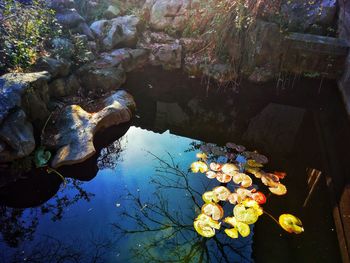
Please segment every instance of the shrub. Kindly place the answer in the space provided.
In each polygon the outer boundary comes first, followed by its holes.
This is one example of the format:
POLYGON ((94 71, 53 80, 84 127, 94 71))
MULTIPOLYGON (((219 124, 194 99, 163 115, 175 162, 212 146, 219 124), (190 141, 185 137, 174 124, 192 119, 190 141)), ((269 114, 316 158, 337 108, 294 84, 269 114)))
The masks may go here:
POLYGON ((58 36, 61 32, 60 27, 56 22, 54 15, 54 11, 48 8, 44 0, 21 1, 7 0, 4 3, 0 1, 0 33, 2 36, 0 40, 0 48, 1 52, 0 57, 0 66, 2 71, 7 71, 12 69, 19 70, 24 70, 32 64, 34 63, 39 54, 45 53, 46 46, 52 38, 58 36))

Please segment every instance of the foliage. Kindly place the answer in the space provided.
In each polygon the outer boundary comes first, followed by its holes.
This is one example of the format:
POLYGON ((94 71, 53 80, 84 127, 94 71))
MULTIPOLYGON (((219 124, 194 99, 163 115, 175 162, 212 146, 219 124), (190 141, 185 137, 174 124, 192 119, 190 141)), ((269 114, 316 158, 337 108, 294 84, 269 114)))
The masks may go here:
POLYGON ((268 162, 268 158, 256 152, 246 151, 244 146, 233 144, 235 143, 227 143, 225 147, 220 147, 210 144, 200 146, 203 153, 196 154, 199 160, 191 164, 191 171, 194 173, 205 173, 207 178, 212 179, 216 179, 225 186, 219 186, 210 191, 205 192, 202 197, 204 204, 201 210, 201 214, 194 220, 194 227, 199 235, 209 238, 215 236, 215 230, 219 230, 221 225, 220 221, 224 216, 224 211, 221 204, 226 201, 233 205, 233 215, 222 220, 230 226, 223 231, 231 238, 238 238, 239 234, 243 237, 247 237, 250 232, 249 225, 254 224, 263 213, 267 214, 285 230, 290 233, 300 234, 304 231, 301 220, 291 214, 285 214, 281 215, 278 221, 269 214, 263 211, 262 204, 266 203, 266 197, 262 192, 258 192, 253 183, 252 177, 260 179, 263 185, 267 186, 271 193, 277 195, 285 195, 288 189, 279 181, 287 175, 283 172, 268 173, 260 169, 268 162), (231 192, 226 186, 232 180, 234 191, 231 192))
POLYGON ((61 30, 54 17, 54 11, 47 8, 45 0, 34 0, 28 4, 24 4, 18 1, 12 0, 6 0, 4 5, 0 5, 0 31, 2 36, 0 42, 1 55, 0 60, 2 70, 13 69, 22 70, 33 64, 38 56, 45 51, 48 41, 61 33, 61 30))

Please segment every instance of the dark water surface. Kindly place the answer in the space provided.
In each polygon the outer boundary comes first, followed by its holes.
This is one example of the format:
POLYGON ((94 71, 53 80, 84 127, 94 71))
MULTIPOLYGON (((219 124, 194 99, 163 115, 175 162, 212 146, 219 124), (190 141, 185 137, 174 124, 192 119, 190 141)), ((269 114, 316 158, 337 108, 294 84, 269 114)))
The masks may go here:
MULTIPOLYGON (((0 262, 231 262, 341 262, 338 242, 332 215, 332 205, 323 175, 305 207, 303 205, 308 193, 306 168, 321 170, 326 175, 332 164, 329 160, 338 154, 343 157, 349 142, 339 139, 348 129, 334 82, 305 79, 290 76, 282 81, 260 86, 242 83, 239 89, 228 86, 219 89, 201 80, 189 79, 179 72, 162 72, 156 69, 150 69, 145 72, 130 73, 125 87, 135 98, 138 108, 133 122, 103 132, 96 137, 99 154, 82 164, 59 170, 67 177, 68 184, 65 189, 57 176, 36 171, 15 183, 0 190, 0 262), (208 142, 223 145, 229 141, 245 145, 250 150, 257 150, 270 158, 265 171, 286 171, 288 175, 284 181, 288 189, 287 196, 269 196, 264 209, 276 217, 283 213, 291 213, 298 216, 304 223, 305 233, 297 236, 286 233, 270 218, 263 214, 252 228, 251 235, 245 239, 231 240, 221 231, 212 239, 201 238, 193 229, 193 221, 200 211, 202 193, 218 184, 202 175, 189 173, 188 168, 195 159, 193 145, 203 142, 208 142), (325 137, 329 143, 324 144, 325 137)), ((338 167, 344 166, 340 157, 338 167)), ((224 207, 228 211, 233 207, 224 207)), ((335 182, 341 181, 340 176, 335 182)))

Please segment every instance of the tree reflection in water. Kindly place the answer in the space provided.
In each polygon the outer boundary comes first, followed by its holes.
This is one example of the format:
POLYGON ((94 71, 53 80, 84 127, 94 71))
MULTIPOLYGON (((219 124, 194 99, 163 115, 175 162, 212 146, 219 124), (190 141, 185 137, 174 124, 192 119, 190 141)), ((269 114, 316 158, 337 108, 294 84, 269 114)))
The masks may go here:
POLYGON ((203 182, 199 186, 199 181, 194 182, 189 171, 184 171, 175 161, 174 157, 168 154, 170 160, 165 160, 151 153, 149 154, 158 161, 159 165, 156 169, 156 174, 152 176, 151 183, 157 188, 151 200, 146 200, 141 195, 140 191, 134 194, 127 190, 126 199, 128 203, 122 213, 118 222, 113 224, 116 231, 120 238, 124 237, 133 240, 138 240, 130 250, 130 262, 252 262, 251 257, 251 238, 234 240, 227 238, 227 236, 219 233, 214 237, 210 239, 203 238, 196 233, 193 227, 193 220, 200 210, 202 193, 209 188, 209 182, 206 186, 203 182), (182 199, 184 195, 187 199, 185 204, 182 199))
POLYGON ((101 150, 100 155, 97 160, 97 165, 100 170, 105 169, 112 169, 112 170, 116 168, 118 163, 121 163, 119 162, 123 160, 121 158, 121 154, 125 149, 125 147, 126 143, 121 144, 121 139, 118 139, 106 147, 101 150))
POLYGON ((83 188, 83 182, 73 179, 67 179, 67 184, 66 188, 57 193, 50 201, 36 208, 16 208, 8 207, 4 205, 0 205, 0 231, 3 241, 10 247, 18 247, 23 241, 32 240, 39 222, 39 217, 43 215, 47 215, 51 216, 51 220, 54 221, 61 220, 65 211, 67 211, 67 208, 82 200, 89 202, 94 195, 94 194, 86 192, 83 188))

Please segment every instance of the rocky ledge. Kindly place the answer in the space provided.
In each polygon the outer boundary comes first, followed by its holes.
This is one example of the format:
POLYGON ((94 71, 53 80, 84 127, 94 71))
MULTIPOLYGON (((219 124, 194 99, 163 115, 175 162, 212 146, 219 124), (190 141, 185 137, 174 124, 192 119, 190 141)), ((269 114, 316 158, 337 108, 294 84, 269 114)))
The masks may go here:
POLYGON ((112 126, 127 122, 131 119, 133 110, 136 106, 133 97, 125 91, 121 90, 97 103, 100 109, 96 112, 88 112, 78 105, 70 105, 61 110, 55 119, 48 124, 47 131, 42 138, 42 144, 49 149, 57 151, 51 163, 52 167, 56 168, 63 165, 68 165, 82 162, 94 155, 96 151, 93 142, 96 132, 112 126))

